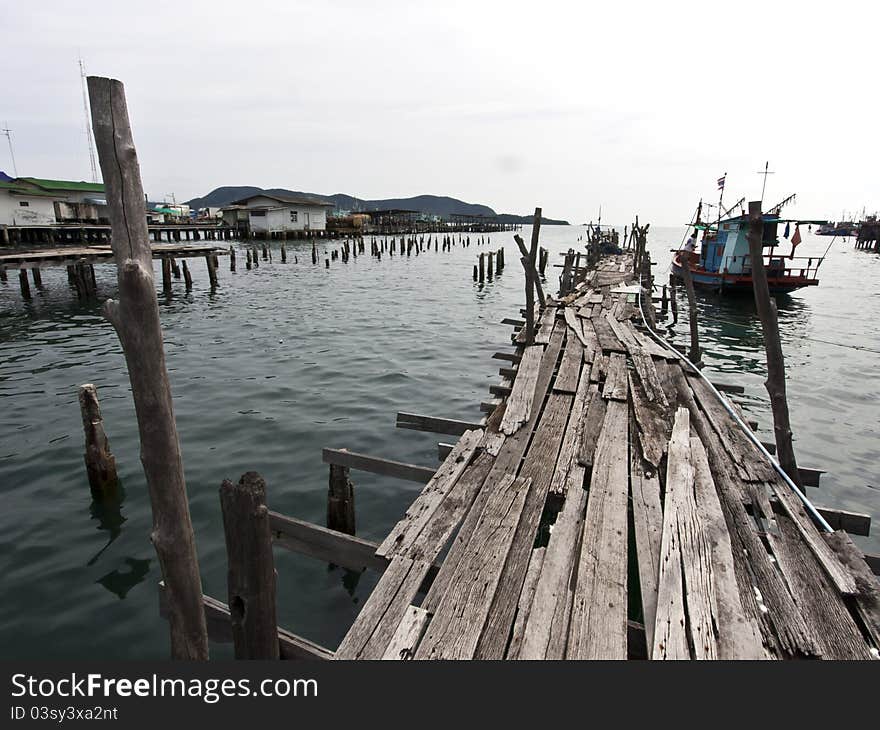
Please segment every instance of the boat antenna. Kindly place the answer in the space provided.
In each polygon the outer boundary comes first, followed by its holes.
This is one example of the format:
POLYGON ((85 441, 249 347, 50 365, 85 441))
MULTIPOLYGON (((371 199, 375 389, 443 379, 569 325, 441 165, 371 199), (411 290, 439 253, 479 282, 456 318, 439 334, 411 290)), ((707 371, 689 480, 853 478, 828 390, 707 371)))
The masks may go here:
POLYGON ((772 215, 781 213, 782 208, 786 205, 793 202, 796 198, 796 194, 792 194, 784 199, 780 202, 768 210, 767 213, 772 215))
POLYGON ((12 141, 12 130, 8 128, 8 122, 4 122, 4 127, 1 131, 7 138, 13 169, 14 175, 17 179, 18 176, 12 141))
POLYGON ((761 197, 761 201, 763 204, 764 195, 766 187, 767 177, 771 174, 775 174, 775 172, 769 171, 769 161, 766 161, 764 170, 756 173, 763 176, 763 181, 761 197))
POLYGON ((98 179, 96 157, 91 127, 87 93, 87 87, 86 74, 82 58, 80 57, 78 61, 80 71, 85 127, 85 132, 87 139, 92 182, 98 184, 98 179))

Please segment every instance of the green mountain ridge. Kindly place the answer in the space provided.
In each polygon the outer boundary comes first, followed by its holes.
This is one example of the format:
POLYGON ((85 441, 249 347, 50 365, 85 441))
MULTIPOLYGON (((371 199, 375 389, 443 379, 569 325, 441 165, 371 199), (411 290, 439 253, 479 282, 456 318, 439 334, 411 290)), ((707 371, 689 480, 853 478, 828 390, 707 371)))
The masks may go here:
MULTIPOLYGON (((405 198, 396 198, 372 200, 365 200, 341 193, 330 195, 322 195, 280 188, 265 189, 254 186, 221 186, 204 196, 185 201, 194 209, 209 207, 221 207, 246 197, 261 193, 314 198, 331 203, 338 209, 365 212, 384 209, 399 209, 414 210, 430 215, 448 217, 454 214, 461 215, 493 217, 504 223, 531 223, 533 215, 499 214, 486 205, 468 203, 448 196, 422 195, 405 198)), ((541 223, 551 225, 567 225, 568 221, 543 218, 541 223)))

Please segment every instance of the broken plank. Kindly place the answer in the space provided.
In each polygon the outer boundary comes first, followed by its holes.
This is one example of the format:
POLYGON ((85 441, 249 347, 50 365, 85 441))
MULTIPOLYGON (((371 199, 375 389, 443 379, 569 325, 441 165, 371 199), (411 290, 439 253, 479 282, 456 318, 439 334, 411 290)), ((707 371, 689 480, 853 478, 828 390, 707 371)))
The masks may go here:
POLYGON ((582 426, 580 446, 578 456, 578 461, 583 467, 592 468, 593 458, 605 418, 606 404, 605 400, 598 395, 598 386, 591 384, 590 389, 591 396, 582 426))
POLYGON ((533 603, 536 585, 541 574, 547 548, 542 547, 533 550, 529 562, 523 587, 517 607, 517 612, 509 648, 505 658, 511 660, 519 659, 524 631, 533 603))
POLYGON ((529 420, 537 381, 542 359, 544 354, 544 349, 539 346, 532 346, 525 349, 522 360, 519 366, 519 373, 514 383, 512 391, 506 402, 506 409, 501 424, 500 431, 507 435, 512 435, 525 423, 529 420))
POLYGON ((465 431, 482 428, 480 424, 476 423, 403 412, 397 412, 396 427, 400 428, 416 430, 451 435, 462 435, 465 431))

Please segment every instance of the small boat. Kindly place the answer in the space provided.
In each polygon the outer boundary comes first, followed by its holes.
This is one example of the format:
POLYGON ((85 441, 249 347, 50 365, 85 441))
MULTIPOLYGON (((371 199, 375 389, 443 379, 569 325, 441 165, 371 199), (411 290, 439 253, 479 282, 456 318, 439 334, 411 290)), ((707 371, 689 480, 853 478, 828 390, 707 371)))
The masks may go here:
MULTIPOLYGON (((752 294, 752 271, 748 240, 749 219, 747 215, 728 217, 711 224, 700 222, 701 203, 696 216, 695 233, 703 232, 699 252, 682 249, 674 250, 671 267, 672 274, 681 279, 683 267, 688 267, 694 285, 724 294, 737 293, 752 294)), ((819 285, 818 269, 825 257, 796 257, 793 252, 800 241, 799 224, 824 224, 826 221, 812 221, 780 218, 780 210, 783 204, 791 200, 793 196, 762 215, 763 224, 762 239, 764 252, 763 257, 770 293, 785 294, 801 288, 819 285), (778 231, 779 224, 795 227, 790 252, 781 252, 778 231)))
POLYGON ((858 224, 854 222, 848 222, 842 221, 836 223, 830 222, 819 226, 815 232, 816 235, 825 236, 838 236, 842 237, 855 236, 858 234, 858 224))

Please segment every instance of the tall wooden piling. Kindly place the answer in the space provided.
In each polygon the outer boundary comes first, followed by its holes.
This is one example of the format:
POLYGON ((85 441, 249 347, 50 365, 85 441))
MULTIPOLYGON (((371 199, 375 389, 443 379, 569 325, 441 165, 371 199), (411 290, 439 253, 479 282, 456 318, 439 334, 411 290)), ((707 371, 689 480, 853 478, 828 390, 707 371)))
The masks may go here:
POLYGON ((234 247, 230 245, 229 249, 230 263, 230 271, 235 273, 236 269, 236 256, 234 247))
POLYGON ((80 386, 78 395, 84 431, 85 443, 84 459, 91 490, 95 496, 108 496, 115 493, 118 483, 118 478, 115 459, 110 450, 109 443, 105 432, 96 389, 93 384, 85 384, 80 386))
POLYGON ((484 254, 485 253, 481 252, 478 257, 479 277, 479 283, 484 283, 485 277, 485 269, 484 254))
POLYGON ((163 256, 161 260, 161 266, 163 289, 166 292, 170 292, 172 284, 171 279, 171 265, 169 257, 163 256))
POLYGON ((778 460, 785 472, 798 487, 802 485, 793 447, 792 436, 786 392, 784 357, 779 335, 776 303, 770 296, 766 272, 763 260, 763 221, 760 201, 749 202, 747 236, 751 266, 753 287, 757 311, 761 320, 767 363, 767 377, 765 385, 770 398, 778 460))
POLYGON ((88 77, 88 86, 93 130, 104 182, 112 233, 111 242, 117 265, 119 301, 108 300, 104 307, 105 316, 113 325, 121 342, 127 363, 140 434, 142 462, 150 495, 153 517, 152 539, 167 590, 172 658, 198 660, 208 659, 208 644, 200 575, 165 356, 146 219, 143 213, 144 195, 136 152, 132 137, 123 84, 110 78, 88 77))
POLYGON ((349 467, 333 464, 329 464, 329 483, 327 513, 327 527, 337 531, 352 535, 356 534, 354 491, 354 486, 350 478, 350 471, 349 467))
POLYGON ((31 271, 34 285, 38 288, 42 288, 42 282, 40 269, 36 266, 34 266, 31 271))
MULTIPOLYGON (((539 303, 542 308, 545 306, 545 296, 541 282, 537 271, 534 266, 531 266, 533 282, 538 298, 539 303)), ((515 233, 514 238, 523 258, 531 261, 531 254, 530 249, 527 249, 521 237, 515 233)))
POLYGON ((219 488, 226 545, 228 568, 227 578, 229 607, 235 655, 235 659, 280 659, 276 613, 276 582, 268 508, 266 502, 266 484, 257 472, 246 472, 236 485, 226 479, 219 488))
POLYGON ((684 282, 688 301, 689 313, 690 345, 688 357, 694 364, 699 364, 701 357, 701 351, 699 343, 698 317, 695 293, 693 282, 689 266, 689 261, 686 261, 684 266, 681 267, 682 273, 682 278, 684 282))

